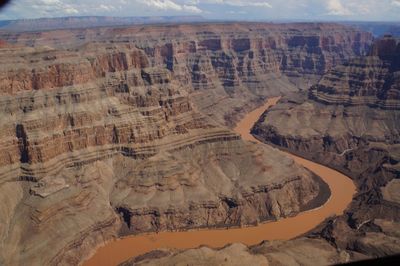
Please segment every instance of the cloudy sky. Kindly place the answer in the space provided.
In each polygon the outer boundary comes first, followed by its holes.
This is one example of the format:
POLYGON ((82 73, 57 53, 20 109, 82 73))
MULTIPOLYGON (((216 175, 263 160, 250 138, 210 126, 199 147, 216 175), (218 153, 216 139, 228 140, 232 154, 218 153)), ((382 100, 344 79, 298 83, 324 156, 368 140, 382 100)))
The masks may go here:
POLYGON ((11 0, 11 3, 0 11, 0 19, 12 19, 27 18, 94 15, 101 16, 144 16, 175 15, 200 15, 209 19, 256 20, 342 20, 349 20, 400 21, 400 0, 11 0))

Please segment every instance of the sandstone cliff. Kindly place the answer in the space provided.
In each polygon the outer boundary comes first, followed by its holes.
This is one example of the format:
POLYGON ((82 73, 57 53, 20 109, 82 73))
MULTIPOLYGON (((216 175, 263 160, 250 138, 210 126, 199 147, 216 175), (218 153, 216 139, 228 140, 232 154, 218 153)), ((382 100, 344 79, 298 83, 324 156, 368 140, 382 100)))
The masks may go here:
POLYGON ((151 231, 251 224, 264 220, 295 215, 320 193, 319 179, 274 149, 241 141, 240 137, 221 124, 232 125, 240 115, 268 96, 297 90, 298 77, 304 74, 313 79, 347 58, 364 53, 372 36, 346 27, 329 24, 232 24, 210 25, 173 26, 112 28, 0 34, 10 44, 0 48, 0 102, 0 151, 0 199, 0 256, 0 265, 35 265, 76 264, 89 255, 94 247, 120 235, 151 231))
POLYGON ((400 202, 398 196, 400 169, 400 122, 400 91, 399 66, 400 46, 399 41, 389 36, 375 42, 369 56, 354 59, 329 71, 316 85, 311 87, 309 94, 292 95, 283 100, 260 119, 253 131, 259 138, 345 172, 354 178, 359 191, 345 215, 330 220, 313 234, 325 239, 338 248, 370 257, 378 257, 399 253, 399 236, 393 228, 398 228, 400 220, 400 202))
POLYGON ((242 114, 261 102, 266 97, 297 90, 300 87, 307 88, 331 67, 341 63, 350 58, 367 53, 372 38, 371 34, 359 31, 349 27, 332 24, 311 23, 296 24, 234 23, 232 24, 212 24, 135 27, 81 29, 37 32, 0 32, 0 38, 12 44, 35 47, 35 52, 39 49, 47 49, 44 58, 34 60, 46 61, 43 68, 26 68, 33 62, 20 62, 25 69, 2 70, 2 90, 12 93, 23 90, 29 90, 37 85, 41 88, 51 88, 86 82, 94 78, 103 77, 107 71, 117 72, 134 68, 142 69, 148 67, 169 71, 172 80, 178 81, 182 87, 193 92, 192 99, 199 109, 217 121, 232 126, 242 114), (101 59, 97 51, 91 56, 89 51, 96 51, 94 42, 100 44, 107 53, 101 59), (62 53, 52 52, 47 50, 64 48, 62 53), (63 75, 56 79, 61 71, 63 75))

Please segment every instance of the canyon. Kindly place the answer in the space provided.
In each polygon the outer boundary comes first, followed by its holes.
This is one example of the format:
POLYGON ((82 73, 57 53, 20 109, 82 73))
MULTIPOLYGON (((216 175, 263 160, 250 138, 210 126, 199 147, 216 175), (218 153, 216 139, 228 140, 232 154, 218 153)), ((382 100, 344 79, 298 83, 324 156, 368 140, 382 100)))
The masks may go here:
MULTIPOLYGON (((378 47, 371 52, 372 34, 346 26, 326 23, 275 24, 269 23, 203 23, 191 24, 139 26, 19 32, 0 30, 0 99, 1 103, 0 118, 0 199, 0 265, 76 265, 90 257, 95 248, 119 237, 154 232, 252 225, 293 216, 326 202, 326 186, 320 178, 277 149, 244 140, 232 128, 251 110, 261 105, 269 97, 285 95, 278 104, 266 113, 267 123, 259 121, 252 131, 257 138, 301 154, 324 155, 322 163, 338 169, 353 177, 360 190, 352 204, 363 204, 371 191, 367 189, 381 180, 375 169, 368 168, 376 177, 354 175, 354 168, 361 173, 365 166, 364 158, 371 159, 388 178, 382 191, 387 199, 396 199, 396 141, 398 137, 393 121, 397 121, 398 95, 397 65, 388 63, 378 47), (384 140, 375 141, 380 145, 386 144, 386 149, 371 147, 354 150, 363 139, 353 137, 339 141, 330 138, 324 148, 341 154, 319 153, 321 142, 318 138, 303 150, 292 141, 275 141, 277 135, 269 129, 290 135, 290 128, 276 129, 273 123, 301 128, 303 124, 293 121, 282 122, 281 113, 302 101, 327 108, 338 105, 344 98, 349 109, 376 108, 375 119, 392 121, 384 140), (372 69, 375 87, 390 75, 392 83, 374 91, 364 83, 350 82, 347 91, 336 96, 329 84, 358 67, 363 68, 363 64, 372 69), (360 156, 347 171, 341 164, 349 154, 360 156), (370 149, 377 150, 377 157, 369 156, 370 149)), ((346 216, 356 221, 359 214, 367 216, 374 211, 361 208, 359 212, 335 218, 338 222, 328 221, 311 236, 277 244, 264 243, 252 248, 260 254, 268 252, 272 256, 281 249, 301 253, 296 247, 300 242, 315 253, 315 244, 336 261, 362 258, 361 254, 374 250, 369 241, 373 237, 385 240, 394 235, 368 231, 368 237, 358 239, 356 252, 339 252, 331 238, 347 225, 346 216)), ((222 258, 221 252, 242 254, 251 261, 255 259, 246 246, 235 244, 220 250, 204 248, 178 253, 184 256, 189 251, 195 260, 198 252, 222 258)), ((350 224, 348 238, 357 239, 353 228, 360 225, 365 232, 376 225, 359 218, 360 224, 350 224)), ((175 256, 174 251, 154 251, 164 261, 175 256)), ((378 203, 376 212, 386 212, 378 203)), ((302 110, 312 116, 313 109, 302 110)), ((344 250, 346 241, 337 245, 344 250)), ((384 218, 382 225, 392 221, 384 218)))
MULTIPOLYGON (((399 254, 399 221, 398 180, 400 176, 398 147, 399 135, 398 121, 399 85, 398 74, 399 69, 400 41, 386 35, 383 39, 376 40, 367 56, 355 58, 328 71, 316 85, 311 86, 310 90, 286 95, 273 107, 267 110, 252 129, 252 134, 259 140, 283 150, 291 152, 336 169, 351 176, 357 186, 357 193, 352 202, 343 215, 334 215, 307 233, 292 240, 265 241, 260 244, 247 246, 239 243, 232 244, 216 249, 205 247, 185 250, 161 249, 129 260, 120 265, 174 265, 178 263, 191 264, 199 262, 214 265, 239 265, 245 263, 257 265, 326 265, 395 255, 399 254)), ((391 257, 390 260, 373 261, 368 263, 396 264, 399 257, 391 257)))
POLYGON ((308 92, 289 96, 267 112, 260 119, 252 131, 259 139, 336 169, 352 177, 357 186, 358 191, 345 215, 328 219, 313 235, 321 237, 339 249, 355 253, 361 258, 388 256, 400 253, 398 232, 399 220, 398 180, 400 176, 399 159, 399 149, 400 81, 399 77, 400 65, 400 43, 398 39, 387 36, 374 42, 368 56, 355 58, 328 71, 317 84, 312 86, 308 92))
MULTIPOLYGON (((291 154, 286 155, 322 178, 327 185, 322 184, 319 197, 315 198, 313 203, 309 205, 310 210, 302 212, 293 217, 285 218, 248 227, 213 230, 205 230, 178 232, 152 233, 123 238, 106 244, 97 251, 94 256, 84 263, 85 266, 98 265, 114 265, 136 263, 143 258, 150 259, 147 263, 159 265, 170 264, 197 264, 196 260, 215 265, 222 263, 218 260, 214 260, 215 253, 209 251, 208 255, 198 258, 198 255, 189 255, 189 258, 182 258, 178 260, 167 258, 153 261, 155 253, 145 254, 147 252, 161 249, 185 249, 203 246, 221 248, 229 244, 236 243, 240 255, 235 262, 240 264, 248 262, 239 257, 243 255, 242 249, 246 250, 245 246, 241 246, 237 243, 248 245, 254 245, 267 240, 288 240, 299 236, 308 232, 332 215, 341 215, 351 201, 355 191, 355 186, 348 177, 338 172, 291 154), (132 256, 136 258, 131 260, 123 261, 132 256)), ((276 97, 267 100, 265 104, 249 113, 238 123, 234 129, 245 140, 264 145, 250 134, 250 129, 264 111, 274 105, 280 98, 276 97)), ((336 258, 332 256, 328 258, 324 257, 320 258, 320 264, 347 262, 349 257, 343 256, 336 258)), ((272 259, 256 257, 249 261, 258 264, 263 264, 268 262, 272 259)), ((228 264, 234 263, 232 254, 227 255, 225 250, 220 253, 225 258, 229 258, 228 264)), ((307 253, 308 259, 303 261, 312 264, 315 257, 307 253)), ((173 254, 172 252, 160 253, 164 256, 173 254)), ((313 245, 318 246, 318 241, 313 245)))

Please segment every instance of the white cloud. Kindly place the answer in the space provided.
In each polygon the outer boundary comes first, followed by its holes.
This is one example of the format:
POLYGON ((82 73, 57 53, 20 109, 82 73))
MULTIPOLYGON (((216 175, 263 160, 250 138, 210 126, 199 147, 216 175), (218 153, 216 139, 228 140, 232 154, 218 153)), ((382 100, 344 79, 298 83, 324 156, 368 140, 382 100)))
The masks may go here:
POLYGON ((172 10, 179 11, 183 10, 183 7, 170 0, 138 0, 138 2, 148 6, 151 7, 161 10, 172 10))
POLYGON ((392 0, 391 5, 395 6, 396 7, 400 7, 400 0, 392 0))
POLYGON ((272 8, 272 5, 268 2, 270 1, 260 0, 253 1, 247 0, 199 0, 200 3, 206 3, 215 4, 232 6, 241 7, 263 7, 272 8))
MULTIPOLYGON (((253 3, 248 3, 247 5, 257 7, 263 7, 272 8, 272 5, 267 2, 257 2, 253 3)), ((245 3, 244 6, 246 6, 246 5, 245 3)))
POLYGON ((198 5, 200 2, 200 0, 186 0, 184 3, 187 5, 198 5))
POLYGON ((43 2, 41 3, 49 5, 56 4, 60 4, 62 3, 58 0, 42 0, 38 2, 43 2))
POLYGON ((203 11, 201 9, 194 5, 183 5, 183 10, 191 13, 202 13, 203 11))
POLYGON ((114 6, 110 5, 108 5, 100 4, 99 9, 106 11, 111 11, 116 9, 114 6))
POLYGON ((329 15, 342 16, 348 16, 353 14, 349 9, 344 6, 343 5, 340 0, 328 0, 327 7, 329 13, 328 13, 329 15))
POLYGON ((170 0, 136 0, 140 3, 153 8, 160 10, 169 11, 167 10, 174 11, 181 11, 191 13, 202 13, 202 10, 198 7, 197 7, 193 1, 189 1, 189 4, 180 4, 170 0))
POLYGON ((66 14, 71 14, 69 15, 75 14, 79 14, 79 11, 76 9, 72 7, 66 7, 64 10, 66 14))
POLYGON ((384 20, 399 21, 400 0, 283 0, 167 0, 12 0, 10 4, 0 11, 0 19, 7 19, 68 16, 72 15, 119 16, 147 16, 201 14, 206 18, 219 19, 229 18, 267 20, 281 19, 302 20, 341 20, 345 19, 358 20, 384 20), (248 15, 244 16, 242 11, 246 11, 248 15))
POLYGON ((29 0, 21 1, 15 0, 10 6, 11 11, 15 13, 21 13, 22 16, 31 17, 47 17, 79 14, 78 8, 67 1, 63 0, 29 0), (26 15, 29 14, 29 16, 26 15))

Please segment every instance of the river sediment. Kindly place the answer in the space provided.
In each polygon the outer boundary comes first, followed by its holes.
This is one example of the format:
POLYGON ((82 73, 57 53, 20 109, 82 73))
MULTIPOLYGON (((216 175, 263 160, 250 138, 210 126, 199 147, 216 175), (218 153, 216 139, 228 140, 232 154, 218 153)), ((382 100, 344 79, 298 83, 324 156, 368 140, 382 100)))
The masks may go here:
MULTIPOLYGON (((297 163, 305 167, 319 177, 329 186, 330 194, 329 200, 325 202, 322 206, 317 206, 319 202, 312 203, 316 208, 302 212, 295 216, 281 219, 271 222, 260 224, 256 226, 248 227, 224 229, 210 229, 187 231, 151 233, 131 236, 109 242, 104 246, 99 248, 89 260, 82 264, 86 266, 95 265, 116 265, 132 257, 140 255, 159 248, 168 248, 183 249, 194 248, 202 245, 206 245, 212 247, 222 247, 227 244, 231 243, 238 242, 248 245, 253 245, 259 243, 264 240, 285 240, 294 238, 311 230, 327 218, 333 215, 340 215, 347 207, 356 191, 355 185, 349 177, 337 171, 324 166, 289 153, 285 153, 289 156, 297 163)), ((241 135, 244 140, 252 141, 265 145, 249 133, 254 124, 263 113, 267 109, 274 105, 279 99, 279 97, 267 99, 265 104, 249 113, 238 123, 234 130, 241 135)), ((325 192, 329 193, 325 187, 325 192)), ((277 149, 276 152, 282 152, 277 149)))

